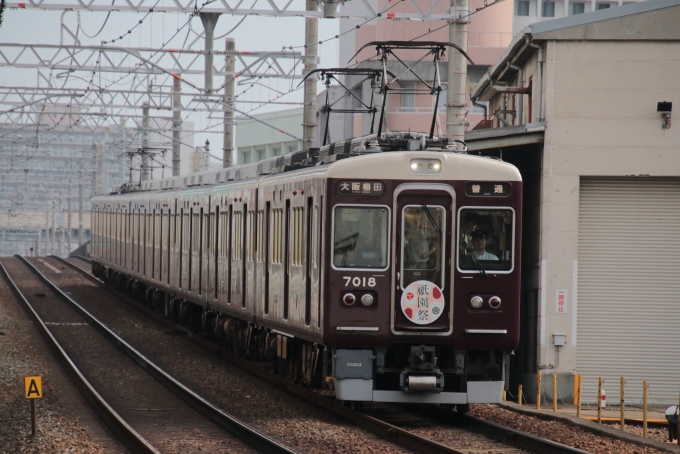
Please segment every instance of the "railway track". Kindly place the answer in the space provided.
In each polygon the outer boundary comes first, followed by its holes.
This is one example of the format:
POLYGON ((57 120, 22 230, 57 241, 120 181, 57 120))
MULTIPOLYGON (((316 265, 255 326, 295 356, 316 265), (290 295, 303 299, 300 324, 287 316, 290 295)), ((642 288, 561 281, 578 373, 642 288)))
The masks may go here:
POLYGON ((367 403, 362 411, 356 411, 346 407, 328 396, 299 386, 280 377, 251 362, 225 351, 222 347, 195 334, 186 328, 178 325, 159 314, 148 309, 117 290, 106 285, 89 273, 87 261, 77 258, 69 258, 68 260, 58 259, 60 263, 68 266, 90 281, 98 284, 114 295, 168 328, 180 330, 193 341, 212 352, 219 354, 232 363, 263 380, 277 386, 306 401, 352 422, 391 442, 419 452, 434 453, 468 453, 472 450, 488 453, 513 453, 528 452, 566 454, 584 454, 584 451, 530 435, 468 416, 462 416, 438 406, 404 406, 367 403), (433 426, 445 426, 448 432, 446 441, 434 436, 418 435, 430 432, 433 426))
POLYGON ((24 258, 3 258, 0 267, 16 296, 23 302, 63 368, 107 430, 131 452, 160 453, 201 451, 205 452, 268 453, 272 452, 289 454, 295 451, 219 409, 187 388, 153 363, 99 321, 95 317, 46 278, 41 272, 24 258))

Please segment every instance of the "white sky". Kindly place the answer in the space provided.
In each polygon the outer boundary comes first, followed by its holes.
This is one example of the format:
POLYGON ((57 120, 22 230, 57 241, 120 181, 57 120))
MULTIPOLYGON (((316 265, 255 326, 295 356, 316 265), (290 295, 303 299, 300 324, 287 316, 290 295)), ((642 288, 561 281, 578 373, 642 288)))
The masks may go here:
MULTIPOLYGON (((305 18, 284 18, 248 16, 239 27, 230 34, 236 41, 236 49, 242 51, 264 51, 280 50, 284 46, 300 46, 304 44, 305 18)), ((59 44, 62 12, 52 12, 29 10, 7 10, 0 31, 0 52, 6 52, 1 43, 26 43, 59 44)), ((159 47, 188 21, 188 15, 161 13, 153 13, 129 35, 122 40, 118 40, 111 46, 142 47, 159 47)), ((103 40, 109 41, 125 33, 143 18, 142 14, 116 12, 112 13, 101 33, 95 38, 87 38, 85 34, 92 36, 101 28, 107 13, 90 13, 84 12, 80 14, 81 30, 79 37, 83 45, 100 45, 103 40)), ((11 86, 36 86, 38 78, 36 70, 0 67, 0 85, 4 87, 11 86)), ((319 67, 337 67, 338 39, 330 41, 319 48, 320 62, 319 67)), ((325 40, 338 34, 339 19, 319 19, 319 40, 325 40)), ((215 30, 215 36, 219 37, 237 24, 244 16, 221 15, 215 30)), ((219 119, 209 119, 203 114, 185 112, 182 117, 194 122, 197 130, 216 124, 219 119)), ((298 85, 299 80, 263 79, 259 81, 281 92, 285 92, 298 85)), ((279 94, 259 85, 247 92, 245 99, 260 100, 274 98, 279 94)), ((221 149, 221 135, 197 133, 194 138, 195 145, 203 144, 207 138, 214 144, 213 150, 221 149)), ((181 48, 190 27, 186 26, 165 47, 170 48, 181 48)), ((78 17, 77 12, 64 13, 64 21, 73 32, 77 29, 78 17)), ((120 78, 123 74, 102 73, 104 86, 120 78)), ((253 113, 258 113, 296 107, 268 105, 258 109, 253 113)), ((199 33, 204 30, 200 18, 194 17, 191 21, 191 29, 199 33)), ((302 101, 302 89, 279 100, 284 101, 302 101)), ((300 0, 294 0, 291 9, 304 10, 304 3, 300 0)), ((224 38, 215 41, 215 50, 224 50, 224 38)), ((203 86, 202 76, 194 76, 189 79, 199 86, 203 86)), ((239 104, 239 109, 250 110, 255 104, 239 104)), ((223 77, 215 77, 214 86, 219 87, 223 82, 223 77)), ((78 76, 89 80, 91 73, 81 72, 78 76)), ((115 87, 125 87, 131 75, 115 87)), ((193 48, 202 49, 204 44, 198 41, 193 48)), ((77 87, 78 81, 71 80, 68 86, 77 87)), ((235 93, 241 92, 246 87, 236 86, 235 93)), ((189 31, 188 43, 196 36, 189 31)), ((87 85, 86 81, 80 81, 80 88, 87 85)), ((64 36, 64 42, 72 43, 73 41, 64 36)), ((190 92, 191 88, 184 85, 183 90, 190 92)), ((210 130, 221 131, 221 125, 210 130)), ((319 83, 319 92, 324 87, 319 83)), ((244 3, 241 8, 249 7, 244 3)), ((56 79, 60 85, 62 79, 56 79)))

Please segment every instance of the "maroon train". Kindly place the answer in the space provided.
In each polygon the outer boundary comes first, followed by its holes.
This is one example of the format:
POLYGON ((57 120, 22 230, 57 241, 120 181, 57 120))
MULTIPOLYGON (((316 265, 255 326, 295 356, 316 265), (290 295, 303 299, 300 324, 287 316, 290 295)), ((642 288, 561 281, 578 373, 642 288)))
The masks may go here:
POLYGON ((519 342, 520 241, 522 184, 518 169, 505 162, 455 151, 453 144, 414 133, 387 133, 379 139, 374 135, 219 171, 143 183, 139 188, 93 198, 92 271, 151 307, 209 337, 221 340, 240 354, 268 358, 281 374, 316 386, 332 379, 337 399, 355 402, 376 401, 456 404, 465 409, 469 403, 499 401, 508 375, 509 355, 519 342))

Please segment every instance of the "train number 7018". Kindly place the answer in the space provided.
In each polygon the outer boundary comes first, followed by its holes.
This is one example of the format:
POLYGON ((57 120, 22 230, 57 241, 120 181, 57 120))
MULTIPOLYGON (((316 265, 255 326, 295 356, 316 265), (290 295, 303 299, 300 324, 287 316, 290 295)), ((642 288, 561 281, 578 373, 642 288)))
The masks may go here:
POLYGON ((367 278, 365 277, 359 278, 361 277, 342 276, 345 281, 345 287, 350 286, 350 283, 354 287, 375 287, 376 281, 374 277, 367 278))

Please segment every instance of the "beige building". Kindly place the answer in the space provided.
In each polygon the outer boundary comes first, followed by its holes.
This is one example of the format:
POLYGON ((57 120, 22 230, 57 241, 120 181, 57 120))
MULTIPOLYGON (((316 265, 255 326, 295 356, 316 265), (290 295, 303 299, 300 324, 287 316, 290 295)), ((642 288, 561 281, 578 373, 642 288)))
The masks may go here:
MULTIPOLYGON (((636 403, 642 398, 643 379, 649 381, 650 401, 676 404, 680 387, 680 328, 680 125, 665 124, 663 112, 671 109, 667 102, 680 106, 680 0, 652 0, 534 24, 516 35, 508 48, 477 85, 472 97, 489 103, 491 113, 498 113, 491 129, 471 131, 465 135, 471 150, 516 163, 524 175, 522 318, 522 340, 513 362, 514 386, 521 381, 528 396, 535 385, 535 371, 559 374, 560 395, 567 400, 573 392, 573 373, 584 375, 584 400, 595 401, 598 378, 602 375, 609 396, 618 395, 621 375, 626 378, 627 400, 636 403)), ((545 387, 549 399, 553 392, 545 387)))

